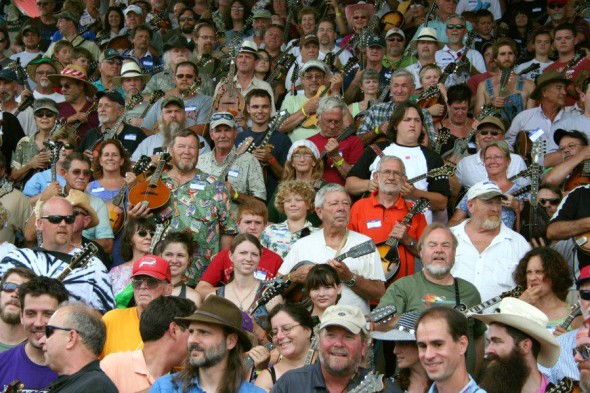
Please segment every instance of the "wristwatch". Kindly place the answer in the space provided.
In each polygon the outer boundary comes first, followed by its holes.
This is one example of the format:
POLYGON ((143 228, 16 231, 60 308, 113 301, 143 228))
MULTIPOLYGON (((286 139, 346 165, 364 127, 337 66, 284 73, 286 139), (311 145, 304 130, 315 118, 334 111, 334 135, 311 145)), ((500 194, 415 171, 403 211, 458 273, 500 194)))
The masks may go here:
POLYGON ((353 274, 352 278, 350 280, 346 281, 344 281, 344 284, 350 288, 352 288, 356 283, 356 274, 353 274))

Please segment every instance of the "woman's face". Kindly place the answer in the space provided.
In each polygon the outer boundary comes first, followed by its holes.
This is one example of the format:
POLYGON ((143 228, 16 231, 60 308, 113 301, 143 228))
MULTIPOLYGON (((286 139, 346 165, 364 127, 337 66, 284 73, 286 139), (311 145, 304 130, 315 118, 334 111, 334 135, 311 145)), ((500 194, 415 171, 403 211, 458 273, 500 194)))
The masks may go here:
POLYGON ((366 94, 377 94, 379 91, 379 80, 377 79, 365 79, 367 80, 363 80, 361 87, 362 89, 361 90, 366 94))
POLYGON ((515 16, 515 25, 518 27, 525 27, 528 23, 528 17, 524 14, 520 13, 515 16))
POLYGON ((337 298, 341 291, 341 284, 335 285, 336 284, 329 286, 322 286, 310 290, 309 296, 315 308, 322 310, 324 310, 328 307, 337 303, 337 298))
POLYGON ((431 69, 426 71, 425 71, 420 80, 423 87, 425 89, 429 87, 437 85, 440 78, 440 73, 436 70, 431 69))
POLYGON ((283 206, 285 213, 289 219, 293 220, 297 220, 301 219, 307 215, 308 207, 304 199, 300 194, 292 193, 286 197, 284 201, 283 206))
POLYGON ((526 275, 526 281, 527 289, 534 287, 541 287, 541 294, 546 294, 551 292, 551 281, 545 276, 545 272, 541 258, 538 256, 532 256, 527 264, 526 275))
POLYGON ((103 149, 99 161, 100 165, 104 171, 119 171, 125 160, 122 158, 118 148, 110 142, 103 149))
POLYGON ((270 60, 268 55, 264 52, 258 52, 258 61, 256 62, 255 69, 256 72, 264 73, 266 74, 270 69, 270 60))
POLYGON ((306 147, 302 147, 297 149, 292 156, 291 161, 294 168, 297 172, 305 173, 313 170, 313 168, 315 165, 315 158, 312 152, 306 147))
POLYGON ((235 248, 233 254, 230 250, 230 258, 233 263, 235 271, 240 273, 243 275, 253 275, 257 268, 259 263, 260 257, 260 252, 256 246, 252 243, 248 241, 244 241, 235 248))
POLYGON ((239 19, 243 19, 244 13, 244 7, 241 3, 237 2, 232 3, 230 10, 231 12, 231 18, 239 20, 239 19))
POLYGON ((286 312, 280 310, 271 320, 271 325, 272 341, 278 349, 282 356, 288 359, 294 358, 308 350, 311 338, 311 330, 302 326, 286 312))
POLYGON ((169 243, 163 251, 161 256, 169 262, 170 267, 172 276, 175 277, 181 276, 186 270, 188 268, 191 257, 188 253, 187 249, 185 245, 181 243, 169 243))
POLYGON ((419 363, 418 350, 416 343, 412 341, 397 341, 393 351, 397 358, 398 368, 409 368, 419 363))
POLYGON ((149 252, 151 245, 153 235, 153 231, 149 229, 141 227, 137 229, 131 238, 131 245, 133 249, 141 253, 146 254, 149 252))
POLYGON ((110 27, 113 28, 119 28, 120 22, 121 22, 121 18, 119 14, 115 11, 111 11, 108 16, 108 22, 110 27))
POLYGON ((508 168, 510 161, 499 148, 494 146, 487 149, 484 156, 484 162, 486 170, 489 175, 495 175, 503 173, 505 174, 508 168))
POLYGON ((364 9, 357 9, 352 15, 352 23, 353 29, 357 32, 361 31, 362 29, 368 25, 368 14, 366 10, 364 9))

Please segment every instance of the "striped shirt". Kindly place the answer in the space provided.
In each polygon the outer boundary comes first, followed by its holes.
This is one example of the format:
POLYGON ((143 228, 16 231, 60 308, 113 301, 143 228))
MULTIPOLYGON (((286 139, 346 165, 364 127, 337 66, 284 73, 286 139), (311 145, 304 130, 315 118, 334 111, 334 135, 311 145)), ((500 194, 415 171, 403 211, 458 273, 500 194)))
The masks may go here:
MULTIPOLYGON (((63 282, 72 299, 83 302, 89 306, 103 312, 110 310, 116 307, 110 281, 106 267, 98 258, 93 257, 86 266, 75 269, 65 278, 63 282)), ((46 276, 56 279, 69 264, 54 256, 45 252, 23 248, 14 250, 0 261, 0 275, 12 267, 24 267, 29 269, 39 276, 46 276)), ((70 253, 71 255, 82 250, 75 247, 70 253)))
POLYGON ((561 353, 556 363, 551 368, 547 368, 538 364, 539 371, 547 377, 551 383, 556 384, 565 377, 567 377, 575 381, 580 381, 580 375, 579 370, 572 354, 572 349, 576 347, 576 335, 579 329, 576 329, 565 333, 557 337, 557 341, 561 348, 561 353))

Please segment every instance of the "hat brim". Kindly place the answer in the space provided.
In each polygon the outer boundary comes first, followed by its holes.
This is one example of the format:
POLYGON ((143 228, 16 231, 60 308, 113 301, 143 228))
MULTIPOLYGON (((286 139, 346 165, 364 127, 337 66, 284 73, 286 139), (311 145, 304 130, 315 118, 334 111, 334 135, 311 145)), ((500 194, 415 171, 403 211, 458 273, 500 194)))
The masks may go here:
POLYGON ((169 281, 165 274, 161 274, 156 272, 150 271, 145 271, 139 270, 132 275, 132 277, 141 276, 147 276, 155 278, 159 280, 169 281))
POLYGON ((345 14, 348 24, 352 25, 352 16, 355 11, 359 9, 366 8, 368 12, 368 20, 370 21, 373 17, 375 13, 375 9, 373 5, 374 4, 367 4, 369 3, 361 4, 355 3, 357 4, 352 4, 345 7, 345 14))
POLYGON ((496 197, 500 197, 505 200, 508 198, 503 194, 496 191, 490 191, 477 196, 476 196, 470 199, 477 199, 488 200, 496 197))
POLYGON ((221 119, 213 121, 210 124, 210 128, 213 129, 220 125, 226 125, 232 128, 235 127, 235 122, 232 121, 227 119, 221 118, 221 119))
POLYGON ((67 78, 73 81, 80 82, 84 83, 85 87, 85 93, 87 97, 94 97, 98 89, 91 83, 85 80, 79 79, 68 75, 58 74, 48 75, 48 78, 54 85, 59 86, 59 81, 63 78, 67 78))
POLYGON ((439 50, 443 48, 445 44, 439 41, 434 39, 434 37, 430 38, 426 37, 422 37, 411 41, 410 44, 410 45, 413 49, 417 49, 417 42, 420 41, 427 41, 434 42, 436 43, 439 50))
POLYGON ((145 85, 150 80, 151 76, 151 75, 147 74, 137 73, 138 74, 130 75, 130 74, 123 76, 117 76, 112 78, 114 86, 118 88, 122 86, 123 79, 128 78, 139 78, 141 79, 143 84, 145 85))
POLYGON ((521 331, 537 340, 541 344, 541 349, 537 359, 538 363, 545 367, 550 368, 556 363, 560 355, 561 347, 555 338, 546 328, 541 326, 522 316, 518 315, 504 314, 498 313, 496 314, 473 314, 468 316, 481 321, 488 325, 491 323, 500 323, 514 328, 521 331))
POLYGON ((562 78, 557 78, 551 79, 544 81, 537 85, 530 95, 530 99, 531 98, 535 100, 540 100, 541 96, 541 92, 544 87, 551 83, 563 82, 564 83, 565 83, 567 87, 568 85, 574 82, 564 77, 560 77, 562 78))
POLYGON ((375 331, 371 332, 371 338, 386 341, 416 341, 415 335, 411 333, 404 330, 397 329, 393 329, 386 332, 375 331))
MULTIPOLYGON (((37 108, 35 108, 33 113, 37 112, 38 111, 43 109, 48 110, 56 114, 57 115, 59 115, 59 110, 56 109, 56 108, 49 106, 41 106, 37 108)), ((82 208, 84 208, 83 206, 82 208)))
POLYGON ((31 62, 26 66, 26 70, 28 75, 33 79, 36 72, 36 70, 40 65, 47 64, 52 66, 56 71, 59 74, 63 69, 64 68, 62 64, 55 60, 51 59, 51 61, 45 61, 38 64, 31 64, 31 62))
POLYGON ((337 326, 342 327, 354 334, 359 334, 361 330, 367 331, 363 328, 358 326, 351 322, 341 319, 337 320, 328 321, 320 325, 320 329, 323 329, 330 326, 337 326))
POLYGON ((252 343, 249 337, 241 330, 237 329, 233 326, 224 321, 220 318, 217 318, 207 313, 198 310, 191 315, 187 317, 178 317, 174 319, 190 323, 193 322, 198 322, 209 323, 222 326, 227 328, 238 335, 238 338, 244 349, 246 352, 252 348, 252 343))

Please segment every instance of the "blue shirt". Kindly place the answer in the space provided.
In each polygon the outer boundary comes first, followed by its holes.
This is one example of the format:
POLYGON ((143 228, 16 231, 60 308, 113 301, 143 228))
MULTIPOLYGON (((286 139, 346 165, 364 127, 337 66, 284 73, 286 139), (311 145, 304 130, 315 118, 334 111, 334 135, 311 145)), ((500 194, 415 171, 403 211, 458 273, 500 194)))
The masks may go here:
MULTIPOLYGON (((52 170, 48 169, 41 172, 34 174, 26 183, 23 192, 27 197, 32 197, 37 195, 43 192, 51 182, 51 171, 52 170)), ((61 176, 57 174, 57 181, 63 188, 66 184, 65 179, 61 176)))
MULTIPOLYGON (((183 388, 180 384, 176 385, 171 379, 178 374, 168 374, 157 379, 148 392, 160 393, 179 392, 183 392, 183 388)), ((244 381, 240 387, 238 393, 266 393, 263 389, 259 388, 248 382, 244 381)), ((186 392, 190 393, 206 393, 198 384, 198 380, 195 378, 194 382, 191 384, 191 388, 186 392)))
MULTIPOLYGON (((457 393, 486 393, 486 391, 478 387, 476 383, 470 375, 469 378, 469 383, 459 392, 457 393)), ((430 388, 428 392, 429 393, 438 393, 438 389, 436 387, 436 383, 433 383, 430 388)))
MULTIPOLYGON (((97 81, 92 83, 97 89, 99 91, 103 91, 107 90, 105 86, 103 84, 101 79, 99 78, 97 81)), ((125 94, 122 88, 120 87, 115 90, 119 93, 120 93, 123 98, 125 98, 125 94)))

